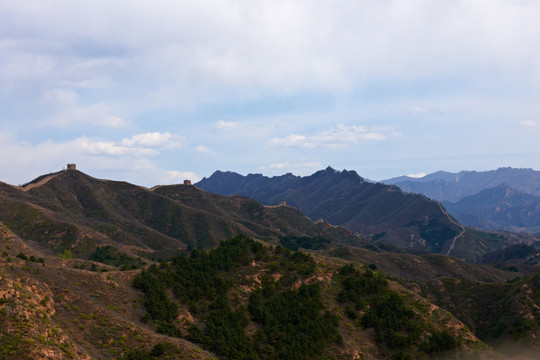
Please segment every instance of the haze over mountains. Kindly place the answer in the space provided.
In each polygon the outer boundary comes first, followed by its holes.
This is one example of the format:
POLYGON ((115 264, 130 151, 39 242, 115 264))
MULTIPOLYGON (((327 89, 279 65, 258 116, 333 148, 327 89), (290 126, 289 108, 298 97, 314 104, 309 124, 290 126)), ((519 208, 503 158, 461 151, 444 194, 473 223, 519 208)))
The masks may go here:
POLYGON ((500 168, 496 170, 483 172, 469 171, 462 171, 458 173, 452 173, 441 171, 418 178, 404 176, 381 181, 384 183, 398 186, 404 191, 423 194, 431 198, 442 202, 449 212, 463 224, 490 230, 502 230, 519 232, 540 233, 540 171, 528 169, 500 168))
POLYGON ((473 195, 483 190, 505 184, 521 192, 528 193, 536 196, 540 196, 540 171, 536 171, 532 169, 517 169, 509 167, 494 170, 481 172, 473 171, 462 171, 458 173, 452 173, 443 171, 439 171, 420 178, 416 178, 405 176, 380 181, 383 183, 398 186, 404 191, 417 193, 421 193, 435 200, 456 202, 469 195, 473 195))

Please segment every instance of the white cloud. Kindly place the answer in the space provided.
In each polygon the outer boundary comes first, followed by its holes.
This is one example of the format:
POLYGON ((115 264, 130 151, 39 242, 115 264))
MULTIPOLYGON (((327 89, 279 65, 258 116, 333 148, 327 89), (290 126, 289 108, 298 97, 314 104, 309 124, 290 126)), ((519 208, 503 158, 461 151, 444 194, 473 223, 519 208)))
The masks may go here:
POLYGON ((268 145, 278 147, 296 147, 313 148, 316 146, 314 143, 307 141, 307 137, 303 135, 292 134, 282 138, 273 138, 268 141, 268 145))
POLYGON ((355 126, 357 125, 347 126, 341 124, 308 136, 295 134, 280 138, 274 138, 267 141, 267 145, 274 147, 292 147, 309 148, 342 146, 348 143, 356 143, 362 141, 378 141, 385 140, 387 135, 383 134, 393 132, 393 127, 385 127, 369 129, 364 126, 355 126))
POLYGON ((425 2, 420 0, 372 2, 364 1, 313 2, 280 0, 257 2, 228 0, 209 2, 189 1, 162 1, 150 10, 146 2, 120 1, 113 2, 95 1, 87 3, 83 9, 60 0, 27 0, 24 5, 8 1, 0 3, 0 29, 10 41, 1 44, 0 81, 15 85, 23 79, 35 83, 109 86, 122 82, 128 87, 134 84, 146 93, 152 82, 165 83, 164 87, 182 84, 183 93, 194 92, 204 102, 220 91, 219 98, 247 97, 262 93, 289 93, 313 88, 347 90, 382 78, 400 80, 455 78, 455 74, 463 74, 480 84, 496 71, 501 77, 528 80, 532 70, 538 84, 540 50, 531 46, 540 35, 540 28, 536 20, 540 4, 531 0, 516 2, 498 0, 425 2))
POLYGON ((131 138, 124 138, 121 142, 122 145, 128 147, 145 147, 154 148, 173 149, 182 147, 182 143, 185 139, 184 137, 169 133, 170 132, 159 133, 161 132, 148 132, 150 133, 145 133, 133 135, 131 138))
POLYGON ((171 175, 157 169, 152 159, 161 155, 165 151, 171 149, 170 144, 174 144, 176 136, 170 134, 161 141, 150 141, 146 138, 134 136, 129 143, 99 140, 83 136, 66 142, 56 142, 50 139, 37 144, 31 144, 18 141, 4 133, 0 138, 0 154, 16 154, 16 156, 0 156, 0 168, 10 169, 6 176, 0 180, 12 184, 28 181, 37 176, 59 169, 69 162, 79 163, 82 171, 100 171, 121 173, 126 172, 139 172, 133 177, 140 179, 144 178, 165 181, 169 181, 171 175))
POLYGON ((407 177, 416 178, 422 178, 426 176, 426 173, 417 173, 415 174, 408 174, 407 177))
POLYGON ((240 123, 236 122, 227 122, 222 120, 218 120, 214 125, 214 127, 215 129, 228 131, 231 130, 236 130, 241 127, 240 123))
POLYGON ((208 154, 212 152, 213 151, 209 148, 205 146, 201 145, 197 146, 196 146, 195 150, 199 153, 204 154, 208 154))
POLYGON ((123 156, 127 155, 140 156, 155 156, 160 153, 155 149, 146 147, 133 147, 133 145, 124 145, 126 144, 118 145, 113 142, 109 142, 89 139, 85 137, 81 137, 70 142, 67 146, 72 146, 84 155, 102 155, 123 156))
POLYGON ((531 128, 537 127, 538 125, 538 123, 534 121, 530 120, 526 120, 528 121, 523 121, 519 123, 520 125, 521 126, 531 128))

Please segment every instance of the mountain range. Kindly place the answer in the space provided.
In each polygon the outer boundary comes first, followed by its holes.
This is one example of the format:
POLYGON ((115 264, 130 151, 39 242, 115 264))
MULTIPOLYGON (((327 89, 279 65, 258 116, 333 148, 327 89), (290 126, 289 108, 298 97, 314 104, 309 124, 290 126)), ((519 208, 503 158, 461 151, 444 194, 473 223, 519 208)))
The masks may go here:
POLYGON ((282 236, 322 236, 329 239, 357 245, 364 243, 359 237, 344 229, 331 226, 326 223, 314 223, 295 208, 283 206, 266 207, 254 200, 239 196, 226 197, 204 191, 194 186, 184 185, 161 186, 149 189, 123 182, 96 179, 76 170, 70 170, 41 177, 21 188, 0 182, 0 221, 7 226, 18 236, 57 253, 69 250, 81 257, 87 257, 97 246, 105 244, 120 246, 138 255, 154 253, 158 256, 171 253, 186 247, 212 247, 221 240, 237 234, 242 234, 268 240, 276 240, 282 236))
POLYGON ((514 353, 525 359, 537 353, 540 333, 539 250, 523 243, 534 237, 484 232, 463 227, 437 202, 420 195, 404 193, 394 186, 367 183, 353 171, 336 171, 330 168, 306 177, 296 177, 290 174, 275 178, 218 172, 211 177, 222 189, 235 186, 234 193, 244 186, 263 194, 268 204, 240 195, 220 195, 189 185, 158 186, 150 189, 124 182, 97 179, 73 169, 44 175, 20 187, 0 183, 0 359, 216 359, 336 359, 353 358, 376 359, 449 358, 496 359, 514 353), (314 210, 307 218, 299 207, 313 208, 325 216, 321 221, 314 210), (437 240, 444 243, 439 254, 410 254, 437 250, 437 240), (471 255, 468 262, 443 253, 471 255), (346 226, 355 226, 355 233, 335 224, 341 218, 346 226))
POLYGON ((313 220, 323 219, 331 224, 344 227, 378 245, 385 249, 413 252, 432 252, 455 256, 472 261, 476 261, 485 254, 499 249, 513 242, 513 238, 505 234, 484 232, 466 228, 454 219, 439 202, 418 194, 402 192, 397 186, 367 182, 354 171, 337 171, 329 167, 309 176, 301 177, 290 174, 272 177, 267 177, 260 174, 251 174, 244 176, 236 173, 217 171, 208 178, 204 178, 195 185, 208 191, 225 195, 238 194, 252 198, 268 205, 276 205, 284 202, 293 207, 297 208, 313 220))
POLYGON ((495 170, 479 172, 475 171, 462 171, 458 173, 452 173, 443 171, 439 171, 420 178, 416 178, 405 176, 380 181, 385 184, 399 186, 403 191, 415 193, 421 193, 435 200, 442 201, 456 202, 467 196, 476 194, 483 190, 505 184, 515 189, 520 192, 527 193, 536 196, 540 196, 540 171, 536 171, 532 169, 519 169, 507 167, 495 170))
POLYGON ((469 171, 462 171, 458 173, 452 173, 441 171, 418 178, 403 176, 382 181, 383 183, 400 187, 403 191, 422 194, 442 202, 447 210, 464 225, 490 230, 499 230, 515 232, 540 233, 540 172, 530 169, 500 168, 496 170, 483 172, 469 171))

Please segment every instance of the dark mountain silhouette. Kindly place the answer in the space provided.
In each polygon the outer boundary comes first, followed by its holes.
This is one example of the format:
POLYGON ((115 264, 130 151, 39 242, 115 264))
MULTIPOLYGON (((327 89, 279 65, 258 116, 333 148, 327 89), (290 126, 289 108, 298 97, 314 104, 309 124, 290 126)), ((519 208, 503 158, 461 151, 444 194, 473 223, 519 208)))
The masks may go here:
POLYGON ((433 252, 454 255, 474 262, 486 252, 497 250, 506 244, 507 240, 504 235, 483 233, 466 229, 448 214, 441 204, 422 195, 402 192, 397 186, 368 183, 354 171, 337 171, 329 167, 310 176, 300 177, 289 174, 269 178, 259 174, 240 175, 236 173, 216 171, 211 177, 203 179, 196 185, 204 189, 224 195, 237 194, 250 197, 268 205, 278 204, 282 202, 297 208, 313 220, 322 219, 332 224, 345 227, 388 249, 412 252, 433 252))

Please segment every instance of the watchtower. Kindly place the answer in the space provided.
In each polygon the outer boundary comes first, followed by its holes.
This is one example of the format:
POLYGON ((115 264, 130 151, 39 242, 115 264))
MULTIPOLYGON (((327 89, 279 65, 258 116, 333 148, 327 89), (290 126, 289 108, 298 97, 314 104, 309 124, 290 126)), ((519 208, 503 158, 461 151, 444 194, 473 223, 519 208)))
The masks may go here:
POLYGON ((186 185, 192 185, 191 180, 184 180, 183 184, 186 185))
POLYGON ((76 170, 76 164, 74 163, 68 163, 67 166, 67 170, 76 170))

